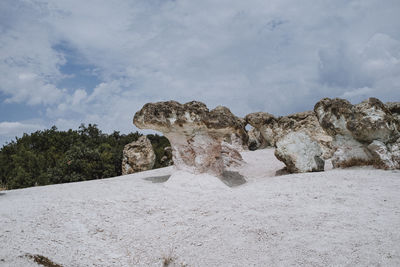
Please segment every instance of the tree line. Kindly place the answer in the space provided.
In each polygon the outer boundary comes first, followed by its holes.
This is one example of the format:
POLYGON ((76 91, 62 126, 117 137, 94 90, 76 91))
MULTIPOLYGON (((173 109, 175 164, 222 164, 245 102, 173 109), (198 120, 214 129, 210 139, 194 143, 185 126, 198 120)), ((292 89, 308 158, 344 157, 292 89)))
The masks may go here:
MULTIPOLYGON (((137 132, 126 134, 121 134, 117 130, 110 134, 102 133, 95 123, 87 126, 83 124, 76 130, 60 131, 54 126, 50 129, 35 132, 30 134, 26 134, 3 146, 0 151, 0 187, 8 189, 14 189, 34 186, 91 180, 112 177, 121 175, 122 153, 125 145, 138 139, 142 134, 137 132)), ((155 168, 164 167, 161 158, 166 154, 164 148, 170 145, 168 139, 156 134, 148 136, 152 144, 156 157, 155 168)))

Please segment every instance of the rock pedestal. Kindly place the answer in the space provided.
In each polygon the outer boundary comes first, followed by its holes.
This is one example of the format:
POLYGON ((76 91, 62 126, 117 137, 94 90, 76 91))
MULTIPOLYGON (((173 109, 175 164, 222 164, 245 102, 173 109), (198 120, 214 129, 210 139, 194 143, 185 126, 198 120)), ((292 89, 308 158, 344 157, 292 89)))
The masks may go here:
POLYGON ((171 145, 174 165, 177 169, 184 170, 194 173, 203 173, 207 172, 221 177, 224 170, 228 167, 227 164, 243 160, 235 147, 235 142, 228 147, 223 145, 224 141, 239 140, 247 140, 247 135, 244 121, 232 114, 228 108, 220 106, 210 111, 208 109, 204 103, 193 101, 185 104, 181 104, 175 101, 166 101, 168 102, 149 103, 143 106, 143 108, 134 115, 134 123, 138 128, 145 129, 151 129, 162 132, 169 140, 171 145))

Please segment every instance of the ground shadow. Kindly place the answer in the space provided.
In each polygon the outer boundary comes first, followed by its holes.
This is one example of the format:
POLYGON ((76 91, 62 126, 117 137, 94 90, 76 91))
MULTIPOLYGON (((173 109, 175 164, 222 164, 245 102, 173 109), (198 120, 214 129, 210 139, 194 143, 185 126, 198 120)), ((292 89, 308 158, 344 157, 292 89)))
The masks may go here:
POLYGON ((246 183, 247 182, 242 175, 238 172, 228 171, 224 171, 221 178, 220 178, 226 185, 230 187, 234 187, 239 186, 246 183))
POLYGON ((166 175, 162 176, 157 176, 142 178, 147 181, 151 181, 153 183, 163 183, 167 181, 170 177, 172 175, 166 175))
POLYGON ((0 191, 0 196, 5 195, 7 193, 1 192, 0 191))
POLYGON ((287 170, 287 167, 283 167, 285 168, 280 169, 275 172, 275 176, 280 176, 292 174, 287 170))

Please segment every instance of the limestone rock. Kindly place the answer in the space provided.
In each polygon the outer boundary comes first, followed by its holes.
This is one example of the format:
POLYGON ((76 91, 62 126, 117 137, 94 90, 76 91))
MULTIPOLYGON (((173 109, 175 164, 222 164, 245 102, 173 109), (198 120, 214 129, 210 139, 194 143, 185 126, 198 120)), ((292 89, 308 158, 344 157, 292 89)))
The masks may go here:
POLYGON ((254 127, 261 135, 265 142, 266 147, 267 146, 274 146, 276 141, 274 129, 277 127, 277 119, 272 115, 268 113, 264 112, 254 112, 256 113, 251 113, 245 116, 246 123, 247 123, 254 127))
POLYGON ((298 173, 318 171, 324 171, 324 160, 321 158, 322 154, 322 150, 318 142, 314 140, 309 136, 307 132, 303 131, 294 131, 285 135, 277 141, 276 145, 275 156, 280 160, 285 163, 287 170, 292 173, 298 173))
POLYGON ((400 102, 387 102, 385 105, 392 114, 395 119, 396 119, 397 128, 400 132, 400 102))
POLYGON ((393 162, 392 151, 392 147, 396 150, 395 142, 398 138, 399 134, 396 117, 392 113, 390 109, 379 100, 375 98, 370 98, 354 106, 346 100, 337 98, 334 99, 324 98, 315 105, 314 110, 320 124, 325 131, 333 137, 332 145, 335 150, 332 161, 334 167, 347 167, 357 165, 374 165, 382 168, 389 169, 398 168, 398 162, 393 162))
POLYGON ((267 143, 260 131, 256 128, 252 127, 248 132, 248 148, 253 151, 259 149, 265 148, 267 147, 267 143))
POLYGON ((271 114, 263 112, 259 112, 248 114, 245 118, 247 122, 260 132, 267 145, 276 146, 277 142, 291 132, 295 132, 302 131, 308 134, 313 140, 317 141, 323 151, 323 157, 326 159, 331 157, 332 153, 331 145, 332 137, 325 132, 320 125, 314 112, 310 111, 306 111, 276 118, 271 114))
POLYGON ((144 105, 142 109, 135 114, 134 119, 134 123, 138 128, 145 129, 151 129, 162 132, 169 140, 171 145, 174 165, 177 169, 185 170, 194 173, 202 173, 209 172, 215 175, 221 176, 225 168, 224 162, 231 161, 225 157, 231 157, 232 153, 223 153, 222 143, 225 141, 235 143, 231 140, 235 138, 247 141, 247 135, 244 121, 232 114, 228 108, 220 106, 210 111, 205 104, 195 101, 189 102, 185 104, 181 104, 175 101, 166 101, 168 102, 149 103, 144 105))
POLYGON ((127 144, 123 149, 122 172, 123 176, 124 175, 133 173, 152 169, 154 165, 156 157, 151 144, 150 140, 145 136, 141 136, 137 141, 127 144))
POLYGON ((336 135, 332 143, 333 147, 335 147, 335 151, 331 159, 334 168, 343 168, 352 166, 373 165, 374 161, 373 155, 370 152, 365 145, 356 140, 350 136, 346 135, 336 135))

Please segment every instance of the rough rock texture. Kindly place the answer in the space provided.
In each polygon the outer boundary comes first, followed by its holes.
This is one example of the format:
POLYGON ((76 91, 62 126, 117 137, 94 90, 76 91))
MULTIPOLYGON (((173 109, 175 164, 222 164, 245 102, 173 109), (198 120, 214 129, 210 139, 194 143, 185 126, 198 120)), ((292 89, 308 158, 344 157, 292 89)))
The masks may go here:
POLYGON ((396 120, 397 122, 397 129, 399 129, 400 131, 400 102, 387 102, 385 105, 390 111, 396 120))
POLYGON ((169 146, 164 148, 164 156, 161 158, 160 162, 161 161, 162 166, 164 166, 164 167, 173 165, 172 154, 172 148, 169 146))
POLYGON ((322 150, 318 142, 312 139, 307 132, 303 131, 294 131, 285 135, 277 141, 276 145, 275 156, 280 160, 285 163, 287 170, 291 173, 298 173, 318 171, 324 171, 324 160, 321 158, 322 154, 322 150))
POLYGON ((237 160, 236 156, 240 155, 236 148, 238 140, 244 140, 247 144, 247 134, 245 130, 245 121, 232 114, 228 108, 220 106, 210 111, 205 104, 195 101, 189 102, 185 104, 181 104, 175 101, 166 101, 168 102, 149 103, 143 106, 143 108, 134 115, 134 123, 138 128, 145 129, 151 129, 162 132, 169 140, 171 144, 174 165, 177 169, 181 169, 196 173, 203 173, 208 172, 220 176, 227 167, 226 164, 237 160), (232 143, 229 147, 224 146, 223 142, 232 143))
POLYGON ((256 128, 252 127, 248 132, 248 148, 253 151, 259 149, 265 148, 268 146, 266 141, 260 131, 256 128))
POLYGON ((289 133, 293 132, 302 131, 306 133, 321 146, 323 153, 323 158, 327 159, 331 157, 332 153, 331 145, 332 137, 325 132, 319 124, 319 123, 313 111, 306 111, 276 118, 271 114, 263 112, 258 112, 249 114, 245 117, 246 121, 261 133, 267 145, 275 146, 278 141, 289 133))
POLYGON ((122 172, 123 176, 124 175, 133 173, 152 169, 154 165, 156 157, 151 144, 150 140, 145 136, 141 136, 137 141, 127 144, 123 149, 122 172))
POLYGON ((254 112, 256 113, 251 113, 245 116, 246 123, 247 123, 254 127, 258 133, 259 131, 265 141, 265 145, 268 146, 274 146, 276 141, 274 129, 277 127, 277 119, 271 114, 264 112, 254 112))
POLYGON ((390 169, 394 169, 399 168, 399 162, 397 156, 397 151, 399 134, 397 118, 392 113, 388 105, 384 105, 381 101, 375 98, 370 98, 354 106, 346 100, 337 98, 334 99, 324 98, 315 105, 314 110, 320 124, 328 134, 334 138, 332 144, 335 150, 332 161, 334 167, 345 167, 357 165, 374 165, 381 168, 390 169))

